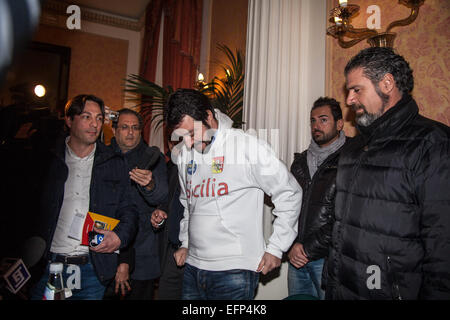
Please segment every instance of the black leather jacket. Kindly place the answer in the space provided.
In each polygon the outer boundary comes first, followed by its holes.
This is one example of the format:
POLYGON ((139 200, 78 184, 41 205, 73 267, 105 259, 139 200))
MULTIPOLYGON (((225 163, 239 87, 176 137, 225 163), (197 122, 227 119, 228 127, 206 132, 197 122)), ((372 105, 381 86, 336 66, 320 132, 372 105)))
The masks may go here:
POLYGON ((341 148, 327 157, 320 166, 311 180, 307 163, 307 150, 301 153, 295 153, 293 162, 291 166, 291 171, 302 188, 303 194, 302 205, 298 225, 298 234, 296 242, 303 244, 306 254, 311 261, 326 257, 328 254, 328 249, 331 242, 331 235, 334 218, 334 202, 336 191, 336 178, 338 159, 341 148))

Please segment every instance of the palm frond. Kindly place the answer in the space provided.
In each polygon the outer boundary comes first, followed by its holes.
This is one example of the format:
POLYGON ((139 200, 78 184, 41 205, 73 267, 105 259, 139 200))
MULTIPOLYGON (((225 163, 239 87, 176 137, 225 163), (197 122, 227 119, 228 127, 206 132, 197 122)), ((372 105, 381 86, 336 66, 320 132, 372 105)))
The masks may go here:
POLYGON ((227 59, 227 62, 221 64, 221 68, 225 76, 221 79, 214 77, 210 82, 205 84, 200 90, 211 98, 212 105, 228 115, 233 121, 235 127, 240 127, 242 123, 243 95, 244 87, 244 61, 242 53, 239 49, 234 54, 231 49, 225 45, 220 44, 216 47, 224 53, 227 59))
POLYGON ((134 107, 139 109, 139 111, 147 121, 150 121, 154 126, 155 131, 163 122, 163 116, 166 102, 169 96, 173 91, 172 87, 164 88, 136 74, 130 74, 127 79, 125 79, 124 89, 123 90, 126 95, 125 100, 131 102, 135 103, 134 107), (148 120, 148 115, 152 114, 150 120, 148 120))
MULTIPOLYGON (((208 83, 199 89, 203 93, 209 97, 214 108, 217 108, 229 116, 233 121, 235 127, 241 127, 242 123, 243 98, 244 86, 244 60, 241 50, 236 50, 235 54, 230 48, 220 43, 217 48, 222 51, 225 55, 227 62, 220 65, 225 74, 224 78, 215 77, 208 83)), ((164 115, 167 99, 174 90, 171 86, 162 87, 136 74, 130 74, 124 81, 125 101, 136 103, 133 107, 138 109, 145 119, 153 125, 155 130, 164 123, 164 115)))

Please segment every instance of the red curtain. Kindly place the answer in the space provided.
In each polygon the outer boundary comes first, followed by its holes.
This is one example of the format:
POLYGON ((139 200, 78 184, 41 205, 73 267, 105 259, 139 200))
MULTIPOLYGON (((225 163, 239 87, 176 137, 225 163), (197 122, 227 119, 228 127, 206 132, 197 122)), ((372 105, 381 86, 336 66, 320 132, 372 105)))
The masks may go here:
POLYGON ((164 37, 164 47, 163 78, 164 86, 171 85, 174 89, 181 88, 193 88, 196 77, 199 64, 200 55, 202 12, 202 0, 168 0, 165 12, 164 37))
MULTIPOLYGON (((141 75, 154 83, 155 79, 159 36, 162 13, 164 15, 163 58, 163 87, 171 86, 175 90, 179 88, 192 88, 196 79, 200 56, 201 38, 202 8, 203 0, 152 0, 147 7, 146 18, 146 25, 142 60, 141 75)), ((150 123, 148 120, 143 132, 144 138, 150 138, 150 123)), ((152 116, 147 114, 147 118, 152 116)))
POLYGON ((148 5, 146 9, 145 29, 142 54, 141 61, 141 68, 140 75, 144 77, 148 80, 153 82, 155 81, 157 60, 158 45, 161 21, 164 0, 151 0, 148 5))

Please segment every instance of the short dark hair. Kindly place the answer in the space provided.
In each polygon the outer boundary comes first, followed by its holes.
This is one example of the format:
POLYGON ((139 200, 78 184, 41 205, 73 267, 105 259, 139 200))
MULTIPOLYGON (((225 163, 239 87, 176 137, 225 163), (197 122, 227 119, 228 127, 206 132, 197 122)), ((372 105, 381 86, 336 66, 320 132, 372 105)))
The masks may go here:
POLYGON ((208 117, 207 110, 211 111, 215 120, 215 113, 210 101, 207 96, 196 90, 192 89, 178 89, 169 96, 165 110, 165 114, 164 117, 169 128, 174 128, 182 121, 183 117, 187 115, 191 117, 196 121, 201 121, 207 127, 209 127, 206 121, 208 117))
POLYGON ((137 112, 131 109, 127 108, 123 108, 116 112, 120 113, 119 114, 117 120, 112 122, 112 126, 113 128, 117 128, 117 125, 120 118, 123 114, 133 115, 137 117, 139 124, 139 129, 142 129, 143 127, 143 117, 137 112))
POLYGON ((332 98, 326 97, 319 97, 314 103, 312 109, 311 107, 311 111, 317 108, 324 106, 329 106, 335 122, 336 121, 339 120, 343 118, 342 114, 342 110, 338 101, 332 98))
POLYGON ((65 116, 73 120, 74 116, 76 115, 80 115, 84 110, 87 101, 91 101, 97 103, 100 107, 103 118, 105 117, 105 111, 104 104, 103 100, 93 95, 83 94, 81 94, 71 99, 66 103, 65 108, 65 116))
POLYGON ((403 94, 408 94, 413 90, 414 84, 413 71, 410 67, 408 62, 401 56, 395 53, 393 49, 382 47, 371 47, 362 50, 349 61, 345 68, 345 76, 347 76, 349 72, 362 66, 364 75, 377 87, 379 82, 383 78, 385 74, 389 73, 393 75, 397 87, 403 94))

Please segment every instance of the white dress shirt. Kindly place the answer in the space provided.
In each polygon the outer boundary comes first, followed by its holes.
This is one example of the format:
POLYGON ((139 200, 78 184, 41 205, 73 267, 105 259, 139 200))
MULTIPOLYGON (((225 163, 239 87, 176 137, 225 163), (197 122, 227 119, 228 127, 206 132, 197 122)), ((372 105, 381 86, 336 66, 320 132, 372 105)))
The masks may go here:
POLYGON ((90 154, 83 158, 78 157, 70 147, 68 143, 70 136, 66 139, 65 162, 68 167, 68 176, 64 188, 64 197, 51 247, 51 252, 60 254, 73 255, 87 254, 90 248, 81 245, 82 229, 89 208, 91 176, 96 145, 90 154))

